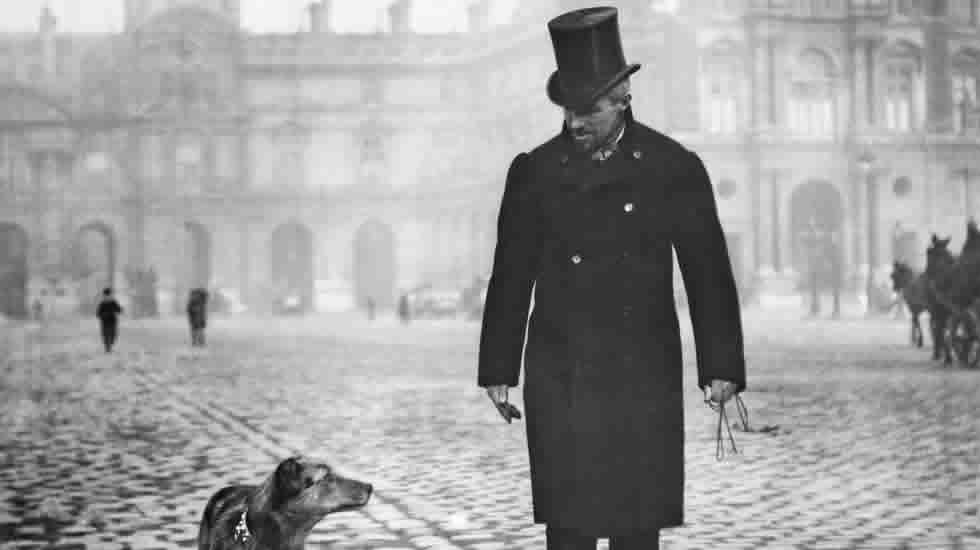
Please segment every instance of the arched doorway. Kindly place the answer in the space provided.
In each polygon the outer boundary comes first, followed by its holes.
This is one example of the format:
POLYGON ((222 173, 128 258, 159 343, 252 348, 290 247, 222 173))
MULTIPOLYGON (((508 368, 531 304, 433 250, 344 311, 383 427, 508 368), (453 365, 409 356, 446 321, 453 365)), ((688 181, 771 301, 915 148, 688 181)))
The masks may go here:
POLYGON ((85 314, 93 313, 104 288, 113 287, 116 261, 116 243, 114 233, 109 226, 101 222, 92 222, 81 227, 76 236, 72 253, 71 270, 77 285, 80 311, 85 314))
POLYGON ((314 306, 313 239, 311 231, 300 223, 290 222, 279 226, 273 231, 270 243, 270 275, 277 304, 284 305, 289 309, 304 312, 312 311, 314 306))
POLYGON ((0 223, 0 314, 12 318, 23 319, 27 317, 28 270, 28 261, 29 241, 26 231, 17 224, 9 223, 0 223))
MULTIPOLYGON (((839 259, 843 258, 841 247, 844 241, 842 233, 843 219, 843 204, 840 194, 834 185, 825 181, 810 181, 799 186, 794 190, 790 200, 790 229, 791 233, 790 260, 795 271, 802 274, 808 270, 807 233, 811 220, 815 223, 817 229, 824 238, 821 250, 829 250, 833 248, 832 252, 839 259)), ((835 273, 825 269, 820 284, 825 285, 833 281, 832 277, 841 277, 841 272, 835 273)), ((841 261, 835 262, 842 270, 841 261)), ((825 264, 824 268, 829 268, 831 264, 825 264)))
POLYGON ((354 263, 355 295, 359 307, 365 307, 368 299, 372 298, 378 307, 392 307, 394 299, 396 276, 395 235, 389 225, 376 221, 371 221, 362 225, 356 232, 354 243, 354 263))

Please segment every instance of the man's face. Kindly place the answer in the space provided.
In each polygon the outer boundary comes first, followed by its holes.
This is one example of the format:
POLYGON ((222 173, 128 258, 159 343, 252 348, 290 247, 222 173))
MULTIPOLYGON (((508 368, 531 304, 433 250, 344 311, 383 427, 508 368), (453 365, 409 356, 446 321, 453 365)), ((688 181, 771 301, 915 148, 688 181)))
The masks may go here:
POLYGON ((591 153, 615 137, 612 133, 618 131, 627 105, 626 101, 614 101, 608 96, 602 96, 591 108, 581 112, 576 112, 566 108, 564 110, 565 122, 577 150, 584 153, 591 153))

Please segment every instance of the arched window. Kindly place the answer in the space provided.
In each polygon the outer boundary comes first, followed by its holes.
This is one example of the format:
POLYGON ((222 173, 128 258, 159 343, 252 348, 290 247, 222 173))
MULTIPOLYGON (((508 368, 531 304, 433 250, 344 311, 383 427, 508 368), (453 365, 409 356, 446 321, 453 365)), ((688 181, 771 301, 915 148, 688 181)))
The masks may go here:
POLYGON ((737 130, 740 63, 733 43, 725 43, 716 46, 706 53, 702 60, 701 83, 701 109, 702 129, 706 132, 716 134, 734 134, 737 130))
POLYGON ((969 120, 972 114, 976 110, 978 98, 978 84, 980 84, 980 52, 974 51, 964 51, 957 54, 953 59, 952 78, 953 108, 953 124, 955 133, 964 133, 970 127, 969 120))
POLYGON ((909 131, 917 127, 916 98, 916 86, 921 74, 918 50, 912 45, 899 45, 889 50, 884 57, 883 78, 884 95, 882 119, 885 126, 888 130, 901 132, 909 131))
POLYGON ((834 120, 833 107, 834 103, 833 86, 834 70, 832 60, 821 51, 811 49, 804 52, 799 56, 791 85, 788 115, 788 125, 791 131, 799 134, 828 137, 834 134, 834 120))

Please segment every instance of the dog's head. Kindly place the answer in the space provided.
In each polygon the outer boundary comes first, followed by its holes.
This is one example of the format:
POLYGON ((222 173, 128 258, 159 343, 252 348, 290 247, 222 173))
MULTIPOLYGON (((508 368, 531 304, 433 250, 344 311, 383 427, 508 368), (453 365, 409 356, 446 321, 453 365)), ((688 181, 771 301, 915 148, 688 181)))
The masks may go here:
POLYGON ((273 474, 267 482, 268 496, 267 506, 273 511, 300 518, 317 516, 321 517, 334 512, 362 507, 366 505, 374 488, 370 484, 337 475, 327 464, 298 457, 291 457, 280 463, 273 474))

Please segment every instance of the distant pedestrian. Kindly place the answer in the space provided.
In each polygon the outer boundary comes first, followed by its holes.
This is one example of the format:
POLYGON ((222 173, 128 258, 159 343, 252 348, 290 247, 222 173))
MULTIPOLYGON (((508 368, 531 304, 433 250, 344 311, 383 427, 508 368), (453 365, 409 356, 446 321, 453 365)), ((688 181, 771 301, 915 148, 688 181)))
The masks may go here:
POLYGON ((205 331, 207 320, 207 310, 208 294, 205 289, 198 288, 191 291, 188 301, 187 308, 187 312, 191 335, 191 343, 192 347, 205 347, 205 331))
POLYGON ((408 323, 410 319, 409 302, 406 294, 402 294, 399 299, 398 306, 398 316, 402 323, 408 323))
POLYGON ((35 297, 35 298, 32 304, 32 309, 33 319, 37 322, 41 322, 43 315, 43 305, 39 297, 35 297))
POLYGON ((104 288, 102 299, 97 309, 97 316, 100 322, 101 334, 106 353, 110 353, 116 341, 118 333, 118 316, 123 313, 123 309, 115 299, 111 288, 104 288))
POLYGON ((369 321, 373 321, 375 319, 376 309, 376 305, 375 300, 371 297, 366 298, 366 307, 369 321))

